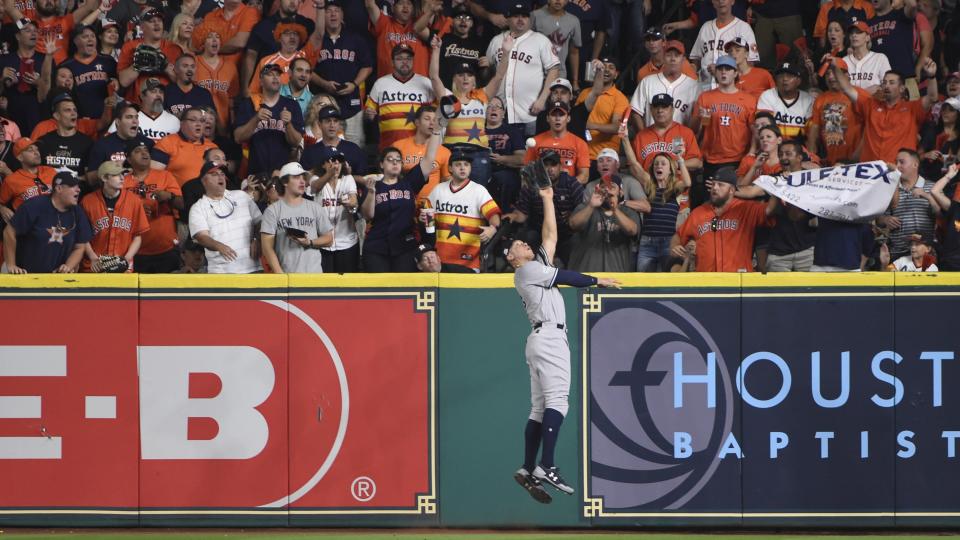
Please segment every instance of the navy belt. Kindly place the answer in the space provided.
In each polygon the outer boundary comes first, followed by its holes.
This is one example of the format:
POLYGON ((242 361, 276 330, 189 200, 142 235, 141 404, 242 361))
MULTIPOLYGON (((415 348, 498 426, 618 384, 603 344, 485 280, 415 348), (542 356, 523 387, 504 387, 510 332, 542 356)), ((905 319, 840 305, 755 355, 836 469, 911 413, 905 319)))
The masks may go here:
POLYGON ((555 327, 558 329, 562 330, 565 328, 565 324, 555 323, 550 323, 538 322, 533 324, 533 329, 535 330, 539 329, 544 326, 551 328, 555 327))

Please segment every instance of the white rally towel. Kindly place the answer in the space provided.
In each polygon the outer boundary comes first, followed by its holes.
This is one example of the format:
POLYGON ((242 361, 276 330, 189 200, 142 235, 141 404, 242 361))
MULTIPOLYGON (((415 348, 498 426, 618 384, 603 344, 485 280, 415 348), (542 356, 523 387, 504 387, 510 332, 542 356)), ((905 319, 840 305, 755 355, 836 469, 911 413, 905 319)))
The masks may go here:
POLYGON ((889 169, 883 161, 870 162, 807 170, 776 177, 762 175, 754 182, 768 193, 817 216, 844 222, 866 222, 882 214, 888 206, 899 183, 900 172, 889 169))

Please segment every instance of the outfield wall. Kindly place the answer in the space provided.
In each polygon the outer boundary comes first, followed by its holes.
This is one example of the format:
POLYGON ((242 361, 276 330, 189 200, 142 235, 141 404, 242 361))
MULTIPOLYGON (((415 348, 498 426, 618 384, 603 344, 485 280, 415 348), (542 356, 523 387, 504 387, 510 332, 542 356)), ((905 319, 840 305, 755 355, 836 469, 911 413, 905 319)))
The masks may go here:
POLYGON ((564 289, 573 366, 570 409, 559 443, 557 461, 577 490, 575 496, 556 495, 552 505, 537 505, 511 479, 522 458, 522 432, 529 404, 529 383, 522 347, 529 328, 509 275, 322 276, 0 276, 0 526, 294 526, 423 527, 958 526, 960 501, 952 492, 960 477, 956 447, 960 438, 956 314, 960 312, 960 275, 857 274, 851 275, 624 275, 621 291, 564 289))

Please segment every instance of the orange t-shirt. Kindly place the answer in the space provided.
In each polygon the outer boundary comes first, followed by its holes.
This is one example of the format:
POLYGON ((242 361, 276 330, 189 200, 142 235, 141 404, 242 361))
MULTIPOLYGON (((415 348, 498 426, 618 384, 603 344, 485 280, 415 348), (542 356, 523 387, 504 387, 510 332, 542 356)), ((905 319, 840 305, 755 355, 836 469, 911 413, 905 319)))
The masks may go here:
POLYGON ((0 185, 0 205, 12 205, 12 210, 17 210, 24 201, 34 197, 51 191, 53 178, 56 173, 55 169, 49 166, 39 165, 35 176, 21 168, 4 178, 0 185), (44 184, 46 188, 41 188, 40 183, 44 184))
POLYGON ((847 160, 851 158, 860 142, 862 134, 862 120, 857 113, 854 105, 846 95, 840 92, 827 91, 819 95, 814 103, 811 116, 808 124, 817 126, 819 130, 819 145, 825 149, 825 164, 830 165, 840 160, 847 160))
POLYGON ((584 140, 568 132, 564 132, 562 136, 556 137, 550 130, 539 134, 534 137, 537 143, 535 147, 528 148, 524 160, 524 164, 533 161, 548 150, 553 150, 560 155, 562 169, 575 179, 580 169, 590 168, 590 152, 584 140))
POLYGON ((900 148, 917 149, 918 127, 927 115, 921 100, 911 101, 898 100, 894 105, 889 107, 884 103, 858 88, 858 99, 855 108, 864 120, 864 142, 860 160, 864 162, 875 160, 882 160, 889 163, 893 163, 900 148))
MULTIPOLYGON (((431 191, 441 182, 450 177, 449 164, 451 153, 446 147, 440 146, 437 151, 434 163, 434 167, 426 183, 417 196, 418 206, 422 207, 426 202, 431 191)), ((414 167, 419 165, 427 150, 427 144, 417 144, 414 137, 410 136, 396 141, 392 146, 398 149, 401 153, 403 161, 402 170, 404 174, 414 167)))
MULTIPOLYGON (((99 255, 109 255, 124 256, 129 249, 134 238, 149 230, 150 226, 141 201, 136 195, 122 189, 113 211, 108 211, 102 190, 89 194, 82 199, 80 204, 90 222, 93 235, 90 241, 91 248, 99 255)), ((91 261, 84 256, 81 267, 81 272, 91 272, 91 261)))
POLYGON ((758 67, 753 67, 746 75, 740 74, 736 84, 737 88, 749 94, 753 95, 755 99, 759 99, 759 96, 766 90, 775 87, 775 82, 769 71, 758 67))
MULTIPOLYGON (((652 61, 649 61, 638 70, 637 75, 637 81, 641 81, 647 76, 662 72, 662 65, 659 67, 655 66, 652 61)), ((691 78, 697 81, 698 77, 697 72, 691 63, 685 58, 683 58, 681 66, 681 72, 691 78)))
POLYGON ((264 57, 258 62, 248 87, 250 94, 261 93, 260 76, 259 75, 262 68, 268 64, 274 64, 278 65, 282 68, 282 72, 280 76, 281 84, 285 85, 289 83, 290 73, 289 67, 296 58, 304 58, 309 61, 312 66, 316 64, 320 52, 314 48, 312 43, 308 43, 304 48, 295 52, 289 57, 285 57, 278 52, 264 57))
MULTIPOLYGON (((76 127, 78 132, 88 136, 95 140, 99 139, 99 133, 97 129, 97 119, 87 118, 78 118, 76 127)), ((36 126, 29 137, 35 141, 49 133, 56 131, 56 121, 51 118, 40 122, 36 126)))
MULTIPOLYGON (((736 171, 738 177, 744 177, 756 161, 756 154, 747 154, 741 161, 739 166, 736 171)), ((772 166, 765 162, 762 166, 759 174, 764 175, 774 175, 779 174, 782 170, 782 166, 777 163, 776 165, 772 166)))
POLYGON ((37 33, 36 50, 41 53, 46 54, 46 41, 52 36, 55 40, 58 48, 53 57, 55 66, 67 60, 70 37, 74 28, 75 24, 72 13, 62 16, 53 16, 39 19, 35 21, 37 25, 37 33))
POLYGON ((207 89, 210 93, 217 111, 218 119, 222 126, 230 126, 230 114, 231 110, 230 101, 239 94, 239 76, 236 66, 220 58, 217 68, 211 68, 202 57, 197 57, 195 82, 198 86, 207 89))
POLYGON ((751 127, 756 109, 757 98, 743 91, 727 94, 718 89, 704 92, 699 96, 693 111, 693 116, 699 118, 703 127, 702 148, 704 160, 712 164, 739 162, 749 151, 752 136, 751 127))
MULTIPOLYGON (((168 77, 164 74, 140 74, 134 83, 127 90, 125 97, 127 100, 139 104, 140 102, 140 88, 143 82, 152 77, 157 78, 163 84, 167 84, 170 82, 168 77)), ((125 43, 121 50, 117 65, 117 69, 118 73, 133 66, 133 56, 134 52, 139 45, 143 43, 142 38, 125 43)), ((182 49, 174 43, 164 39, 165 40, 161 40, 159 49, 166 56, 168 63, 173 64, 182 54, 182 49)))
POLYGON ((702 204, 693 210, 678 232, 682 246, 692 239, 696 241, 696 272, 753 272, 752 255, 756 228, 760 226, 769 227, 775 225, 775 219, 766 215, 766 203, 732 198, 727 204, 725 212, 718 216, 712 204, 702 204))
POLYGON ((373 33, 376 38, 377 78, 393 73, 392 52, 393 47, 401 43, 407 43, 414 50, 413 68, 414 72, 424 76, 428 76, 429 58, 430 52, 413 30, 413 21, 405 25, 399 23, 391 16, 381 15, 373 27, 373 33))
POLYGON ((198 177, 203 163, 203 155, 208 149, 219 148, 212 142, 205 139, 195 142, 186 141, 179 132, 165 136, 156 143, 153 149, 162 152, 169 157, 166 169, 176 180, 180 186, 189 181, 198 177))
POLYGON ((633 141, 633 146, 637 159, 645 170, 649 169, 657 153, 673 153, 673 139, 681 136, 685 146, 684 159, 701 159, 702 155, 694 133, 691 129, 681 124, 673 122, 662 135, 657 132, 654 125, 649 126, 638 132, 633 141))
MULTIPOLYGON (((212 11, 205 16, 202 22, 195 31, 199 33, 201 28, 206 28, 216 32, 221 37, 221 41, 224 45, 239 33, 244 32, 250 33, 260 19, 260 12, 255 8, 245 4, 241 4, 230 18, 226 19, 224 8, 219 8, 212 11)), ((230 54, 221 54, 222 58, 237 66, 241 58, 241 51, 230 54)))
MULTIPOLYGON (((619 114, 623 118, 624 112, 629 118, 630 106, 628 98, 614 86, 604 91, 597 99, 586 122, 601 124, 611 124, 614 114, 619 114)), ((609 148, 619 152, 620 144, 620 136, 615 134, 603 134, 596 130, 589 130, 590 139, 587 143, 591 160, 595 160, 600 152, 604 149, 609 148)), ((584 89, 578 97, 576 104, 584 103, 591 91, 584 89)))
MULTIPOLYGON (((174 176, 164 170, 151 169, 143 180, 145 195, 140 198, 146 215, 149 221, 149 229, 142 236, 142 243, 138 255, 154 255, 168 252, 176 247, 178 239, 175 213, 172 204, 168 202, 160 202, 150 196, 156 191, 165 191, 177 196, 182 196, 182 191, 174 176)), ((139 181, 131 174, 127 174, 124 179, 123 189, 139 196, 139 181)))

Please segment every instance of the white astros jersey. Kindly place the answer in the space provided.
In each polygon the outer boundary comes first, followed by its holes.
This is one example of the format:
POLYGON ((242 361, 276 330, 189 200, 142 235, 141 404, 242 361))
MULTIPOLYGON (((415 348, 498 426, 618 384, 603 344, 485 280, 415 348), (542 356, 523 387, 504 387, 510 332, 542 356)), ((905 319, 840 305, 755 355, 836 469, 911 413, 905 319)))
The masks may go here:
POLYGON ((805 132, 805 127, 812 113, 814 98, 807 92, 800 90, 797 98, 791 102, 783 101, 775 87, 762 92, 757 104, 757 111, 769 111, 773 113, 784 140, 797 137, 805 132))
MULTIPOLYGON (((549 39, 541 33, 530 30, 515 39, 508 66, 497 95, 504 100, 507 123, 528 123, 536 120, 536 116, 529 113, 529 108, 536 100, 542 90, 546 74, 549 69, 559 66, 560 61, 553 51, 553 46, 549 39)), ((491 40, 486 53, 492 67, 499 63, 502 53, 501 48, 505 33, 500 33, 491 40)))
POLYGON ((853 86, 865 89, 872 86, 880 86, 884 75, 892 69, 886 54, 868 51, 862 60, 858 60, 852 55, 848 55, 842 58, 849 68, 849 73, 850 81, 853 86))
POLYGON ((724 55, 724 45, 736 37, 741 37, 749 46, 748 61, 757 63, 760 59, 755 35, 749 24, 741 19, 735 17, 732 21, 720 29, 717 25, 716 19, 710 20, 703 24, 693 45, 689 56, 690 60, 701 59, 701 68, 699 74, 701 89, 705 91, 716 87, 716 81, 707 68, 710 64, 714 64, 719 57, 724 55))
MULTIPOLYGON (((138 112, 138 117, 139 123, 138 132, 145 137, 156 143, 165 136, 176 133, 180 131, 180 121, 175 115, 165 110, 156 118, 152 118, 142 111, 138 112)), ((116 123, 112 121, 107 133, 112 133, 116 132, 116 123)))
POLYGON ((695 80, 683 74, 677 79, 671 83, 662 73, 656 73, 644 77, 631 97, 630 103, 632 110, 643 116, 645 125, 650 127, 654 122, 650 109, 650 102, 654 95, 665 93, 671 95, 674 100, 674 121, 685 125, 689 125, 694 106, 700 94, 700 86, 695 80))

